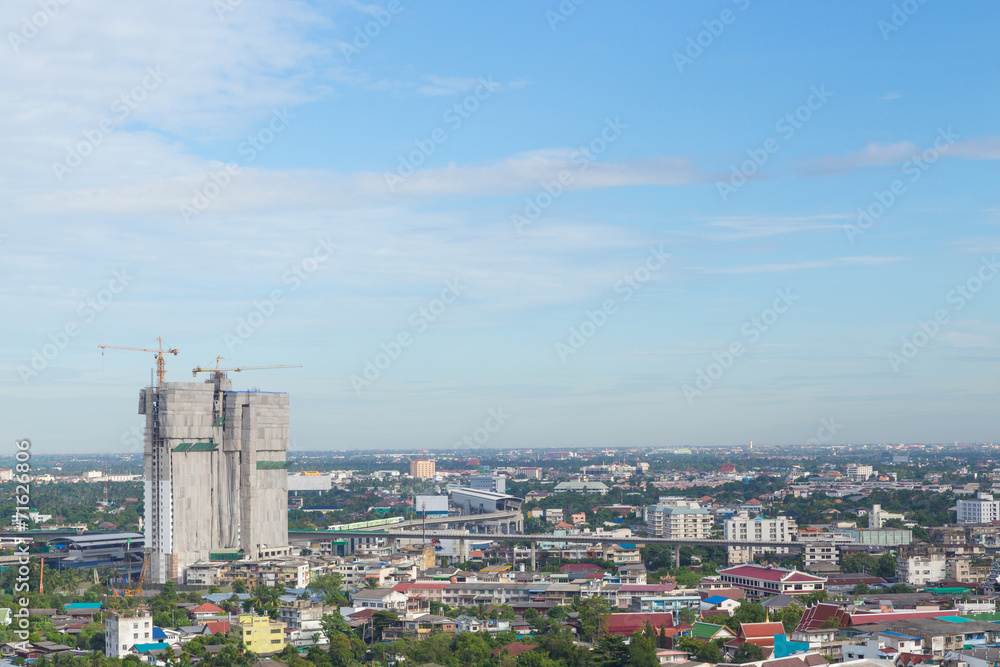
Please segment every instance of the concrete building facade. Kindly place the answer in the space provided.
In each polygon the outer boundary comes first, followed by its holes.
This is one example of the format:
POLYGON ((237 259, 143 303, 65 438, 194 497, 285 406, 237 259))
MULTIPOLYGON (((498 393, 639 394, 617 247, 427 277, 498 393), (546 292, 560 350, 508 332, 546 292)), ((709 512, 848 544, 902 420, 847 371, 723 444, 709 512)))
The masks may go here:
MULTIPOLYGON (((797 526, 795 521, 785 516, 769 518, 759 516, 751 517, 746 511, 723 521, 724 540, 760 542, 792 542, 797 534, 797 526)), ((765 552, 783 554, 789 553, 789 547, 753 547, 741 546, 739 547, 730 547, 728 552, 729 564, 736 564, 750 562, 754 556, 761 555, 765 552)))
POLYGON ((706 539, 713 523, 713 517, 711 511, 705 508, 655 505, 646 508, 646 523, 651 535, 671 539, 706 539))
POLYGON ((166 383, 140 391, 139 413, 145 415, 145 542, 150 551, 150 578, 155 584, 170 581, 184 582, 185 567, 200 560, 208 560, 213 549, 242 549, 250 558, 273 547, 287 547, 287 452, 289 439, 289 399, 286 393, 235 392, 225 377, 216 377, 204 383, 166 383))
POLYGON ((152 617, 148 609, 141 609, 131 614, 113 612, 109 613, 105 621, 105 652, 107 657, 116 658, 123 658, 128 655, 134 645, 153 642, 152 635, 152 617))
POLYGON ((956 503, 956 521, 960 524, 988 524, 1000 520, 1000 500, 994 500, 993 495, 986 493, 978 493, 976 498, 968 500, 959 499, 956 503))
POLYGON ((422 459, 415 459, 410 461, 410 477, 421 479, 433 478, 436 473, 436 466, 434 460, 422 459))

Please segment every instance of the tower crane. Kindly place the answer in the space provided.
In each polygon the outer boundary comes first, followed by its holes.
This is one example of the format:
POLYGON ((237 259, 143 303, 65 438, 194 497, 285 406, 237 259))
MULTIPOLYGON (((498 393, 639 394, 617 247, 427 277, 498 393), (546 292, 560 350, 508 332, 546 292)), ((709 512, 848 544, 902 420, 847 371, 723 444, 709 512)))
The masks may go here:
POLYGON ((97 345, 102 349, 112 349, 133 351, 148 352, 154 353, 156 361, 157 387, 163 385, 165 374, 165 365, 164 354, 172 354, 176 356, 180 350, 173 348, 164 348, 163 339, 159 337, 157 339, 159 345, 158 349, 154 349, 107 345, 97 345))
POLYGON ((213 379, 221 378, 223 373, 228 372, 241 372, 247 370, 276 369, 277 368, 301 368, 302 364, 286 365, 282 364, 268 365, 241 366, 225 368, 221 368, 219 362, 225 358, 218 356, 216 360, 215 368, 204 368, 199 366, 192 369, 192 375, 196 378, 198 373, 205 372, 213 373, 213 379))

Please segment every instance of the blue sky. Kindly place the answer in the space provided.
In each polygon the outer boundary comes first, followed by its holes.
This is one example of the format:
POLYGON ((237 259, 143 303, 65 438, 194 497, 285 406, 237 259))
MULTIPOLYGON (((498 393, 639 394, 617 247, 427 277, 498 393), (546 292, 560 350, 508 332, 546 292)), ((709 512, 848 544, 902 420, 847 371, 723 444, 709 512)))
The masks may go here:
POLYGON ((0 140, 0 268, 6 328, 0 346, 0 438, 32 438, 41 451, 131 451, 135 443, 137 389, 148 381, 151 355, 97 350, 98 343, 150 347, 158 335, 181 352, 167 360, 168 381, 191 381, 189 369, 223 356, 231 364, 303 364, 303 368, 242 373, 235 385, 291 392, 293 449, 452 447, 502 409, 503 424, 478 444, 485 447, 684 446, 742 443, 994 441, 996 430, 998 323, 998 169, 996 4, 986 3, 601 2, 393 3, 181 0, 159 8, 112 1, 97 7, 15 0, 0 8, 0 112, 5 130, 0 140))

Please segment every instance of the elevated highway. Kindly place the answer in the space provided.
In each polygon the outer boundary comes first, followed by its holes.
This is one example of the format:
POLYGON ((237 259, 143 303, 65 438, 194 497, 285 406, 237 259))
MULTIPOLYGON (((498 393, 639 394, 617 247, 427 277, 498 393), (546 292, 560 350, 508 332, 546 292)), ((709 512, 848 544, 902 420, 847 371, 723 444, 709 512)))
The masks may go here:
POLYGON ((654 537, 634 537, 624 538, 607 535, 584 535, 556 536, 548 534, 472 533, 460 530, 439 530, 431 531, 411 530, 399 530, 394 527, 390 530, 380 529, 356 531, 289 530, 289 539, 318 539, 383 538, 396 541, 397 545, 402 540, 438 539, 457 540, 461 544, 460 551, 464 553, 464 542, 485 539, 493 542, 514 543, 526 543, 530 545, 532 570, 536 564, 536 547, 539 542, 586 544, 628 544, 661 545, 673 548, 675 563, 679 563, 681 546, 713 546, 799 548, 808 543, 796 542, 766 542, 743 540, 726 541, 713 539, 685 540, 654 537))

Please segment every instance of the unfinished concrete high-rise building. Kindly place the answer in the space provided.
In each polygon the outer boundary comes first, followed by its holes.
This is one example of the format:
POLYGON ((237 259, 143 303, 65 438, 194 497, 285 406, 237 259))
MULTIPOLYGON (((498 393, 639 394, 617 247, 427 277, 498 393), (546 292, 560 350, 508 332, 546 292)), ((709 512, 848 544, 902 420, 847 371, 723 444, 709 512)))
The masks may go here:
POLYGON ((196 561, 209 559, 213 549, 240 549, 253 558, 287 549, 287 453, 289 438, 289 399, 287 394, 255 391, 233 392, 231 382, 220 374, 203 383, 164 383, 140 391, 139 413, 145 415, 145 543, 150 552, 149 575, 153 582, 183 581, 185 569, 196 561))

